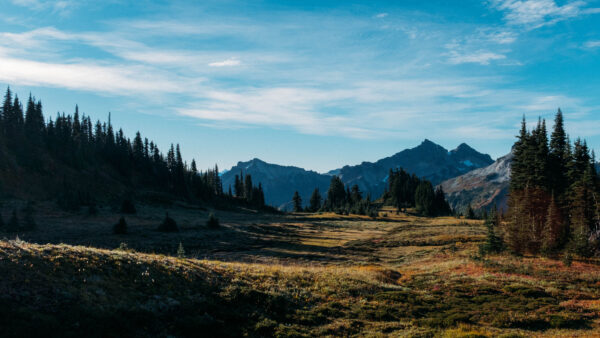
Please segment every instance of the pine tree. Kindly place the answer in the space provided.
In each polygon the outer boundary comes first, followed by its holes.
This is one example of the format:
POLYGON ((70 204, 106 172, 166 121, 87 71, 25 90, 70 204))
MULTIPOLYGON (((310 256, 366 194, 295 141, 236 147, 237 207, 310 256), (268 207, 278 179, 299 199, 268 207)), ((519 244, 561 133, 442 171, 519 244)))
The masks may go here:
POLYGON ((426 216, 435 216, 435 210, 434 203, 435 195, 432 184, 427 181, 422 181, 417 188, 415 194, 415 206, 417 213, 426 216))
POLYGON ((338 176, 333 176, 331 180, 329 188, 327 194, 327 198, 325 202, 325 206, 327 210, 334 211, 337 209, 341 208, 344 204, 346 200, 346 191, 344 185, 341 180, 338 176))
POLYGON ((250 174, 246 174, 244 184, 244 198, 250 203, 254 202, 253 201, 253 187, 252 178, 250 174))
POLYGON ((563 203, 563 195, 567 188, 566 184, 567 180, 566 174, 569 160, 570 150, 568 146, 568 142, 566 133, 564 129, 564 121, 562 111, 559 109, 555 117, 554 128, 551 136, 549 150, 549 154, 548 158, 550 175, 550 190, 554 192, 555 198, 557 198, 559 203, 563 203))
POLYGON ((315 189, 312 194, 309 203, 309 207, 311 212, 316 212, 321 208, 322 198, 322 197, 318 188, 315 188, 315 189))
POLYGON ((500 218, 496 208, 486 217, 485 221, 485 225, 487 228, 487 234, 485 243, 480 246, 480 254, 501 253, 504 249, 504 244, 501 238, 497 236, 495 230, 500 223, 500 218))
POLYGON ((292 201, 293 201, 293 211, 296 212, 300 212, 303 210, 302 205, 302 200, 298 192, 299 191, 295 191, 292 201))
POLYGON ((177 225, 174 219, 171 218, 167 212, 163 221, 159 226, 157 230, 163 232, 178 232, 179 230, 177 225))
POLYGON ((210 213, 206 224, 209 229, 216 229, 220 228, 220 223, 218 218, 212 213, 210 213))

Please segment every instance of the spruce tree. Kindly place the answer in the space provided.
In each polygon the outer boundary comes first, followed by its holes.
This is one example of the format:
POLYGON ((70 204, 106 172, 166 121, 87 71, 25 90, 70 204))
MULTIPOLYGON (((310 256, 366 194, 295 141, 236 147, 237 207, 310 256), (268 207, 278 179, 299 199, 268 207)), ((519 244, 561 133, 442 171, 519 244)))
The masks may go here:
POLYGON ((316 212, 321 208, 322 198, 322 197, 318 188, 315 188, 315 189, 312 194, 310 199, 309 204, 310 211, 315 212, 316 212))
POLYGON ((417 188, 415 194, 415 206, 417 213, 426 216, 435 216, 435 210, 434 205, 435 195, 432 184, 427 181, 422 181, 417 188))
POLYGON ((292 201, 293 201, 293 211, 296 212, 300 212, 303 210, 302 205, 302 200, 298 192, 299 191, 295 191, 292 201))

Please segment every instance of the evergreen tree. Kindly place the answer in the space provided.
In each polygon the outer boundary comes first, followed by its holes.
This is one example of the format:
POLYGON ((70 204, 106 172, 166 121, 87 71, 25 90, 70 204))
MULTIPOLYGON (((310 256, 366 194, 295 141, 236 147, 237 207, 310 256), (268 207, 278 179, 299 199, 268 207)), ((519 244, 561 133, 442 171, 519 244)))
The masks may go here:
POLYGON ((435 195, 432 184, 427 181, 422 181, 417 188, 415 194, 415 206, 417 213, 426 216, 435 216, 435 195))
POLYGON ((244 198, 250 203, 254 202, 253 201, 253 187, 252 178, 250 174, 246 174, 244 182, 244 198))
POLYGON ((166 215, 163 221, 159 226, 157 230, 163 232, 179 232, 178 227, 174 219, 171 218, 167 212, 166 215))
POLYGON ((550 175, 550 190, 554 192, 555 198, 559 199, 557 203, 562 203, 564 194, 567 188, 566 184, 567 180, 566 174, 569 161, 570 150, 568 146, 568 142, 566 133, 564 129, 564 121, 561 109, 559 109, 555 117, 554 126, 550 141, 548 158, 550 175))
POLYGON ((220 227, 220 223, 218 218, 212 213, 210 213, 206 224, 209 229, 217 229, 220 227))
POLYGON ((333 176, 331 180, 329 188, 327 194, 327 198, 325 202, 325 206, 327 210, 335 211, 340 208, 345 204, 346 198, 346 191, 344 185, 341 180, 338 176, 333 176))
POLYGON ((296 212, 300 212, 303 210, 302 205, 302 200, 298 192, 299 191, 295 191, 292 201, 293 201, 293 211, 296 212))
POLYGON ((501 238, 496 235, 495 230, 500 223, 500 219, 497 210, 493 210, 486 219, 485 224, 487 228, 487 234, 485 243, 480 246, 480 254, 500 253, 504 250, 504 245, 501 238))
POLYGON ((318 188, 315 188, 315 189, 312 194, 309 203, 309 207, 310 211, 315 212, 316 212, 321 208, 322 198, 322 197, 318 188))

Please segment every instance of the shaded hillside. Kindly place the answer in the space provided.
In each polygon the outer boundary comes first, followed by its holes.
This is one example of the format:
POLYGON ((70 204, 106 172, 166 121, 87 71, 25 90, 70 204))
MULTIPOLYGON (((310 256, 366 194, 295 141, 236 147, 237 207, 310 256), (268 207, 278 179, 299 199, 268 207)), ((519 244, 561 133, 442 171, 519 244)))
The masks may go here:
POLYGON ((280 208, 287 208, 295 191, 299 192, 306 205, 314 188, 319 188, 322 194, 326 194, 332 175, 339 175, 345 185, 350 186, 356 184, 365 195, 370 194, 373 199, 380 197, 388 185, 387 181, 390 170, 401 168, 411 173, 437 184, 446 179, 458 176, 475 169, 487 166, 493 162, 490 156, 478 152, 464 143, 455 149, 450 151, 426 139, 417 147, 405 150, 394 155, 375 162, 364 162, 358 165, 348 166, 322 174, 296 167, 275 165, 256 159, 246 162, 240 162, 222 175, 224 190, 234 186, 235 176, 242 172, 251 174, 256 183, 261 183, 265 192, 267 203, 280 208))
POLYGON ((488 166, 483 168, 477 169, 463 175, 442 182, 441 185, 446 194, 446 198, 454 210, 463 211, 470 205, 475 209, 490 207, 495 204, 501 209, 506 210, 507 197, 510 181, 510 168, 513 155, 514 154, 510 153, 488 166))
POLYGON ((227 190, 231 186, 233 190, 235 182, 235 176, 243 172, 243 175, 250 174, 256 184, 261 183, 265 196, 265 202, 276 207, 284 209, 289 209, 289 204, 295 191, 298 191, 305 204, 307 204, 311 194, 315 188, 319 188, 322 194, 326 193, 330 183, 331 176, 317 173, 313 171, 308 171, 301 168, 290 166, 283 166, 267 163, 259 159, 255 159, 245 162, 240 162, 222 175, 223 188, 227 190))

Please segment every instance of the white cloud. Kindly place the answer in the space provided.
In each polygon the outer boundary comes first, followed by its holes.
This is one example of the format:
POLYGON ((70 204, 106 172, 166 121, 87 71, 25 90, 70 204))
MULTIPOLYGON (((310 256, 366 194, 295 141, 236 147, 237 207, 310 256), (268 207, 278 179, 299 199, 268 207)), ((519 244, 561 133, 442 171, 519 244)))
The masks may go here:
POLYGON ((487 37, 492 41, 499 44, 510 44, 516 41, 517 37, 517 36, 514 32, 506 31, 500 31, 502 32, 497 32, 489 34, 487 37))
POLYGON ((7 83, 27 85, 38 85, 113 94, 126 95, 133 93, 154 93, 169 92, 173 93, 186 92, 192 90, 188 81, 181 83, 142 67, 94 64, 90 63, 52 63, 27 60, 0 55, 0 80, 7 83))
POLYGON ((390 14, 386 13, 380 13, 376 15, 375 14, 375 18, 379 18, 379 19, 387 17, 390 14))
POLYGON ((481 51, 476 52, 467 54, 460 54, 455 51, 451 51, 449 60, 452 64, 475 63, 482 65, 489 65, 491 61, 496 60, 501 60, 507 57, 504 55, 491 52, 481 51))
POLYGON ((505 12, 505 18, 508 23, 514 25, 521 25, 533 29, 552 24, 582 15, 598 13, 600 9, 594 8, 586 8, 587 4, 585 1, 569 1, 561 6, 557 4, 554 0, 491 0, 490 2, 494 8, 505 12))
POLYGON ((592 41, 589 41, 585 43, 585 46, 588 48, 596 48, 600 47, 600 40, 596 40, 592 41))
POLYGON ((52 13, 56 13, 60 15, 66 15, 70 14, 71 10, 77 5, 77 2, 72 0, 11 0, 12 3, 16 5, 29 8, 30 10, 39 11, 51 11, 52 13))
POLYGON ((241 64, 241 62, 237 59, 233 58, 230 58, 222 61, 212 62, 208 64, 210 67, 224 67, 237 66, 241 64))

